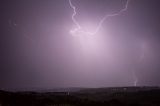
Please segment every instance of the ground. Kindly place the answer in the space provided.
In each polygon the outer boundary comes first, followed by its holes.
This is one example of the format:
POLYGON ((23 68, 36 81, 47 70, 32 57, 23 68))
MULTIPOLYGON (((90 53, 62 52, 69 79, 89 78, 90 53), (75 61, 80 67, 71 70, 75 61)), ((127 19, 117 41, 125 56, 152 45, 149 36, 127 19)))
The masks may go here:
POLYGON ((115 87, 111 88, 75 88, 69 89, 69 88, 57 91, 53 90, 46 91, 28 92, 12 92, 0 91, 0 106, 160 106, 160 88, 158 87, 115 87))

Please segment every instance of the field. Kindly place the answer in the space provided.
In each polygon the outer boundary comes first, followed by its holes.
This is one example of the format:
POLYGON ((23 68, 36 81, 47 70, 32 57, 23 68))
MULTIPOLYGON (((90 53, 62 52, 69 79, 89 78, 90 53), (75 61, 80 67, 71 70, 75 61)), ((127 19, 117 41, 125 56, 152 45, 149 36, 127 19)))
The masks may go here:
POLYGON ((69 88, 48 90, 44 91, 30 92, 29 91, 25 92, 14 92, 0 91, 0 106, 160 106, 160 88, 158 87, 111 87, 109 88, 69 88))

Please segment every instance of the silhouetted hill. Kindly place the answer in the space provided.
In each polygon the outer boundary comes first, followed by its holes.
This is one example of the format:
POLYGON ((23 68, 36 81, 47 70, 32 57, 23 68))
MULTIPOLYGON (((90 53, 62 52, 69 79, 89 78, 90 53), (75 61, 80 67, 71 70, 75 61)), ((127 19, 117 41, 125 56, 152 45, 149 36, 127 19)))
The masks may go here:
POLYGON ((12 92, 0 91, 0 106, 160 106, 160 88, 158 87, 110 87, 108 88, 79 88, 73 89, 65 88, 57 90, 51 92, 50 90, 46 92, 27 92, 29 91, 23 92, 12 92))

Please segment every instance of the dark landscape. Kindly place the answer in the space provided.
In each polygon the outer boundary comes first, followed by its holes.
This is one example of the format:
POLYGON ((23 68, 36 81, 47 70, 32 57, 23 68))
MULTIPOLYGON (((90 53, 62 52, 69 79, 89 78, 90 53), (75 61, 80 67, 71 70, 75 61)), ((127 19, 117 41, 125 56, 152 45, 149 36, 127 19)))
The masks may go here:
POLYGON ((112 87, 114 88, 111 87, 107 88, 71 88, 55 89, 46 91, 32 92, 26 91, 28 92, 12 92, 0 91, 0 106, 160 106, 160 88, 158 87, 112 87))

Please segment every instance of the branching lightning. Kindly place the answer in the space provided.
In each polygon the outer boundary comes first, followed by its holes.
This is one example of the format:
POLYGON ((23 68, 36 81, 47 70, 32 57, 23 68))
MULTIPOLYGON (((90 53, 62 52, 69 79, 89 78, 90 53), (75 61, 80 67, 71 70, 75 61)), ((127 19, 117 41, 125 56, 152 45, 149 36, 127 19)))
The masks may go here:
MULTIPOLYGON (((84 36, 89 36, 91 37, 97 34, 105 21, 109 18, 110 18, 120 15, 126 11, 128 10, 128 6, 131 0, 126 0, 125 6, 120 10, 116 13, 110 14, 106 14, 99 22, 94 31, 90 32, 92 31, 88 31, 84 30, 84 29, 76 19, 77 12, 76 9, 77 9, 75 5, 72 2, 72 0, 69 0, 69 4, 72 9, 73 9, 73 13, 71 17, 73 22, 76 27, 75 28, 70 30, 71 35, 74 36, 79 36, 83 39, 84 36)), ((134 69, 132 69, 132 75, 134 80, 133 82, 134 86, 137 86, 138 80, 138 78, 137 77, 134 69)), ((13 20, 9 20, 9 23, 10 27, 14 29, 19 28, 18 26, 19 25, 14 22, 11 21, 13 20)), ((142 53, 139 59, 140 63, 144 58, 144 52, 142 52, 142 53)), ((25 35, 23 36, 32 41, 34 39, 32 39, 28 36, 27 36, 25 31, 21 31, 25 33, 26 34, 22 34, 25 35)), ((145 44, 142 44, 142 51, 144 51, 145 48, 145 44)))
POLYGON ((77 15, 76 6, 73 5, 72 0, 69 0, 70 7, 73 9, 72 20, 73 22, 76 26, 76 28, 75 28, 70 31, 73 36, 76 36, 76 33, 81 33, 87 35, 94 35, 99 31, 102 26, 102 25, 107 18, 113 17, 117 16, 126 11, 127 11, 130 0, 127 0, 127 1, 123 9, 122 8, 119 12, 112 14, 106 14, 100 21, 97 26, 95 31, 91 32, 87 31, 84 30, 76 19, 75 16, 77 15))
MULTIPOLYGON (((126 11, 127 11, 130 0, 127 0, 125 5, 124 8, 122 8, 119 12, 112 14, 106 14, 100 21, 97 26, 95 31, 93 32, 86 31, 84 30, 76 19, 75 16, 77 15, 76 6, 73 5, 72 0, 69 0, 70 7, 73 9, 72 20, 73 22, 76 26, 77 27, 73 29, 69 32, 71 32, 72 36, 76 36, 79 35, 80 32, 80 37, 84 38, 83 37, 83 35, 87 36, 91 36, 97 34, 100 29, 102 26, 102 25, 106 20, 106 19, 114 17, 119 15, 126 11), (82 37, 81 35, 82 33, 82 37)), ((138 80, 138 79, 134 70, 135 69, 132 69, 132 73, 133 79, 134 80, 133 83, 134 86, 137 86, 138 80)), ((140 62, 144 57, 144 53, 142 53, 142 55, 140 57, 140 62)), ((143 47, 142 48, 143 50, 143 47)))

